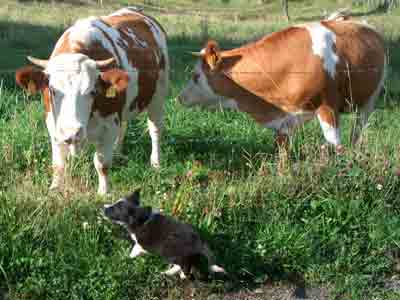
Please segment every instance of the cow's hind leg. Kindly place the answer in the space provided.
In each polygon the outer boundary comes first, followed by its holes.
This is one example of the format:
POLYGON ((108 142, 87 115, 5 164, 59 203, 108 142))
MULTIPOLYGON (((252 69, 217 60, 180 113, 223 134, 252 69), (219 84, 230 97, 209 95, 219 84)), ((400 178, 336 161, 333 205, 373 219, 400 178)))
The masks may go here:
POLYGON ((362 132, 363 130, 366 126, 368 122, 369 116, 374 109, 374 105, 375 99, 374 100, 370 99, 366 105, 360 108, 355 113, 355 118, 351 131, 351 142, 353 145, 360 144, 362 132))
POLYGON ((289 157, 289 153, 290 137, 298 127, 314 117, 314 112, 300 111, 299 112, 287 113, 280 118, 272 121, 266 124, 267 127, 273 128, 276 130, 275 143, 278 150, 279 158, 279 168, 284 169, 287 163, 289 157))
POLYGON ((342 146, 340 141, 339 118, 338 111, 332 106, 326 104, 322 104, 318 109, 317 114, 324 137, 328 144, 335 146, 337 151, 342 151, 342 146))
POLYGON ((155 94, 147 109, 148 113, 148 123, 149 133, 151 138, 152 144, 152 148, 150 160, 151 160, 151 165, 156 168, 160 168, 160 140, 162 135, 164 116, 164 105, 165 99, 167 95, 168 83, 168 74, 164 73, 167 71, 161 71, 159 80, 157 84, 157 89, 155 94))
POLYGON ((351 142, 353 145, 360 144, 360 140, 363 130, 367 125, 370 114, 374 111, 375 105, 376 100, 382 90, 384 81, 384 70, 381 80, 373 94, 371 95, 366 103, 356 111, 355 121, 352 128, 351 133, 351 142))

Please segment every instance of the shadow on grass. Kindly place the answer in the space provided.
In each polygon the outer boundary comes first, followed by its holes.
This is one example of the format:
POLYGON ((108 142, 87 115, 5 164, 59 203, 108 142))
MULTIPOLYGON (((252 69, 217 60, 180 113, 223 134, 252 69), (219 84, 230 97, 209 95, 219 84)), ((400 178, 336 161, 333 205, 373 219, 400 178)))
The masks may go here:
MULTIPOLYGON (((67 28, 61 27, 55 27, 25 23, 0 20, 0 47, 2 50, 2 55, 0 58, 0 76, 5 82, 7 87, 11 87, 14 80, 14 76, 15 70, 29 63, 25 57, 29 55, 40 58, 45 59, 49 57, 58 39, 67 28)), ((206 41, 205 39, 198 36, 191 36, 181 35, 179 36, 169 36, 168 42, 169 46, 169 53, 171 60, 171 68, 172 80, 174 80, 174 74, 182 73, 188 66, 193 64, 193 57, 187 53, 190 51, 197 51, 203 47, 206 41)), ((231 48, 239 44, 234 42, 230 38, 219 41, 226 48, 231 48)))
MULTIPOLYGON (((217 234, 211 234, 207 231, 201 231, 202 237, 208 242, 216 257, 217 264, 223 266, 228 273, 222 293, 225 294, 234 294, 244 292, 253 291, 264 286, 285 283, 295 287, 294 293, 301 295, 305 293, 305 281, 302 274, 290 268, 290 253, 285 253, 279 250, 274 253, 267 253, 261 257, 255 237, 259 235, 257 223, 255 220, 253 225, 248 221, 235 235, 233 232, 217 234)), ((246 214, 246 211, 241 210, 230 213, 234 214, 246 214)), ((267 244, 264 248, 269 248, 267 244)), ((227 224, 222 225, 227 227, 227 224)))
MULTIPOLYGON (((198 159, 204 164, 211 169, 237 170, 244 168, 245 162, 244 156, 250 158, 256 157, 258 155, 271 155, 275 154, 275 145, 267 141, 267 135, 265 139, 265 143, 261 143, 245 139, 238 139, 232 140, 228 138, 224 138, 217 134, 194 132, 191 137, 186 136, 172 135, 171 137, 175 140, 174 147, 175 155, 184 161, 190 158, 198 159)), ((265 132, 261 131, 260 134, 266 134, 265 132)))

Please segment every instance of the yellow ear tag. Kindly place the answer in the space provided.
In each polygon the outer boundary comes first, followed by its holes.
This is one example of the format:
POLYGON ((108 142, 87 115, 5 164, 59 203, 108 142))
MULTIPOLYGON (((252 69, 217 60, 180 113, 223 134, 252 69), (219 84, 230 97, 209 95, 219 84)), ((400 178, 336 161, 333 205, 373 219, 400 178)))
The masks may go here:
POLYGON ((117 93, 117 91, 115 87, 114 86, 111 86, 107 89, 106 93, 106 97, 108 98, 112 98, 116 97, 117 93))
POLYGON ((35 93, 36 91, 36 85, 34 81, 32 80, 30 80, 28 84, 27 91, 28 89, 28 94, 30 95, 35 93))

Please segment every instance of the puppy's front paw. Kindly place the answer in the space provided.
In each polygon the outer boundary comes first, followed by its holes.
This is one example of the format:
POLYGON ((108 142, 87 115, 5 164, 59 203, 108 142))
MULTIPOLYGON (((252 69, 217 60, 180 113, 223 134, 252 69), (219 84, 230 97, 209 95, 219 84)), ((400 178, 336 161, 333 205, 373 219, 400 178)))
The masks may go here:
POLYGON ((181 266, 174 264, 167 270, 161 273, 162 274, 168 276, 172 276, 178 274, 179 274, 179 277, 183 280, 187 278, 181 267, 181 266))
POLYGON ((146 249, 145 251, 139 244, 135 244, 135 245, 132 249, 129 255, 130 258, 134 258, 142 255, 146 253, 146 249))

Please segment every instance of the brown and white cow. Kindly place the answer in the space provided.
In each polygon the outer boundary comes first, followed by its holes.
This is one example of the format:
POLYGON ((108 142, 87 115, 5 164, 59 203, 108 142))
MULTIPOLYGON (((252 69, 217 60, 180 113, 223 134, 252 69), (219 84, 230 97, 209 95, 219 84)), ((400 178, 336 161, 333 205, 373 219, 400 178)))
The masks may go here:
POLYGON ((339 113, 346 111, 354 111, 358 114, 352 137, 353 142, 356 142, 374 107, 375 101, 383 85, 386 64, 384 44, 380 35, 368 25, 349 20, 347 16, 339 14, 322 21, 292 27, 270 34, 257 41, 232 50, 220 51, 216 41, 209 41, 201 52, 194 55, 200 56, 200 61, 196 65, 191 79, 177 98, 185 106, 201 105, 207 107, 219 106, 233 108, 247 113, 263 126, 276 130, 278 143, 286 140, 296 127, 317 116, 327 142, 336 146, 340 146, 339 121, 339 113))
POLYGON ((149 131, 152 141, 151 163, 155 168, 160 166, 160 138, 163 121, 163 107, 168 88, 168 76, 169 62, 165 33, 161 26, 152 18, 143 14, 134 8, 124 8, 110 15, 79 20, 71 27, 65 31, 56 44, 49 60, 41 60, 27 57, 36 66, 27 66, 16 71, 16 82, 30 93, 42 92, 46 114, 46 123, 51 139, 53 167, 54 171, 51 188, 58 188, 63 182, 65 163, 68 154, 75 155, 86 139, 97 146, 94 161, 99 178, 98 194, 108 193, 107 173, 112 163, 113 150, 116 143, 121 144, 128 121, 138 113, 147 110, 149 131))

